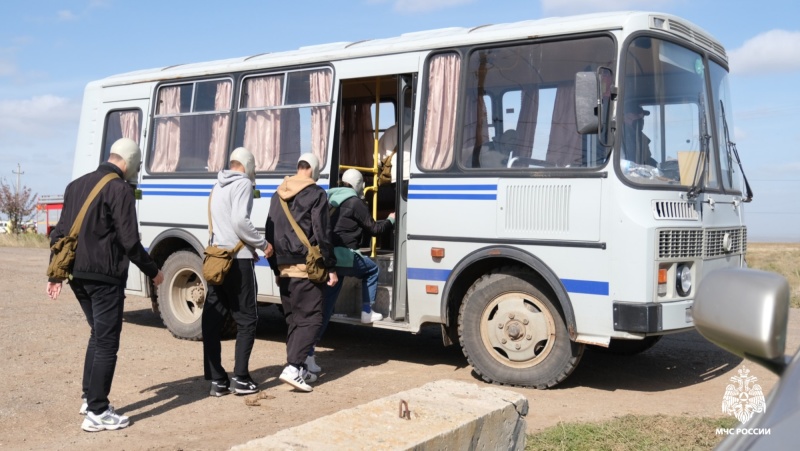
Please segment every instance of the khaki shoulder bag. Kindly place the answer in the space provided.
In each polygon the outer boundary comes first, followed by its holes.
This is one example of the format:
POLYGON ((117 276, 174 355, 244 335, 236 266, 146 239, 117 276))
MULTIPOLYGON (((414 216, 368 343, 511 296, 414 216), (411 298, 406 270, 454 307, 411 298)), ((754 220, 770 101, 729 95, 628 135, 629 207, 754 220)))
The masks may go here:
POLYGON ((289 221, 302 243, 307 247, 308 251, 306 258, 306 270, 309 280, 315 283, 323 283, 328 281, 328 273, 318 245, 312 246, 308 239, 291 214, 287 203, 283 199, 279 199, 289 221))
POLYGON ((61 238, 51 246, 52 256, 47 269, 47 275, 49 279, 53 279, 61 281, 68 279, 72 280, 72 270, 75 260, 78 241, 78 236, 87 211, 89 207, 104 186, 114 178, 118 178, 117 174, 112 172, 106 175, 97 183, 88 196, 71 227, 68 235, 61 238))
POLYGON ((209 196, 208 207, 209 239, 209 245, 204 249, 203 272, 203 276, 209 285, 221 285, 223 282, 232 265, 233 257, 240 251, 244 244, 240 239, 232 250, 225 249, 211 244, 213 237, 213 229, 211 213, 211 200, 213 193, 213 187, 209 196))

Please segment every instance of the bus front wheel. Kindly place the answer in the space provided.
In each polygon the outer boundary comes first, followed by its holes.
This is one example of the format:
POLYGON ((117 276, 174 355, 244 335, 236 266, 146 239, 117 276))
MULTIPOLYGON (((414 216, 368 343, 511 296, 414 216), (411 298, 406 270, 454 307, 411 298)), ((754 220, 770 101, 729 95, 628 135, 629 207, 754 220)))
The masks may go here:
POLYGON ((484 380, 488 382, 541 389, 552 387, 566 379, 576 367, 583 353, 584 345, 571 342, 563 317, 552 301, 533 285, 528 274, 523 268, 502 268, 497 271, 479 278, 468 291, 459 313, 459 337, 463 352, 477 374, 484 380))

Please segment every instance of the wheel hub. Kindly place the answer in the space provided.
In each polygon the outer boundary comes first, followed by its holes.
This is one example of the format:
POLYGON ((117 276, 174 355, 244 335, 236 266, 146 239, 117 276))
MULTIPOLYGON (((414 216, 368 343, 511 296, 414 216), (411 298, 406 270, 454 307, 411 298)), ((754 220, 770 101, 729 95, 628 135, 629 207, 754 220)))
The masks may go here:
POLYGON ((524 295, 517 293, 509 293, 499 297, 494 303, 495 309, 487 322, 488 339, 492 347, 503 354, 513 362, 530 362, 536 360, 544 346, 551 337, 553 333, 544 314, 526 301, 524 295))

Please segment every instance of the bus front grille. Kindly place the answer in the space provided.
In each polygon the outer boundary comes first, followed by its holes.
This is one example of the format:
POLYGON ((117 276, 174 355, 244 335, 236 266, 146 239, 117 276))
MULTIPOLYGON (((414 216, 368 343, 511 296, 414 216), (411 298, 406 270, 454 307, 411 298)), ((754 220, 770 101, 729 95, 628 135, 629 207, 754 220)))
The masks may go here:
POLYGON ((662 260, 694 258, 711 258, 734 254, 746 254, 747 244, 746 227, 735 227, 737 228, 713 229, 688 228, 670 229, 662 229, 658 231, 658 259, 662 260))

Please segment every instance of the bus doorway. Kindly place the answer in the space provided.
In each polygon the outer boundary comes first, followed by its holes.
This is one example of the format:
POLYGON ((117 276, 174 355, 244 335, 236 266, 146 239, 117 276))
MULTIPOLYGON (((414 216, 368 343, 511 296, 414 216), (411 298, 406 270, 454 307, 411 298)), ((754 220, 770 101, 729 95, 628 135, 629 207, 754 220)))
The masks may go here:
MULTIPOLYGON (((375 260, 380 268, 378 291, 374 308, 385 317, 381 326, 406 320, 407 309, 405 284, 406 268, 405 249, 406 245, 405 220, 414 113, 413 108, 415 75, 411 74, 394 75, 343 80, 340 85, 340 99, 339 118, 331 170, 331 187, 338 186, 341 175, 346 169, 356 169, 363 174, 365 185, 365 200, 374 220, 382 220, 395 213, 395 229, 376 237, 362 236, 361 253, 375 260)), ((347 279, 338 300, 335 311, 336 317, 343 319, 359 312, 361 303, 360 279, 347 279)))

